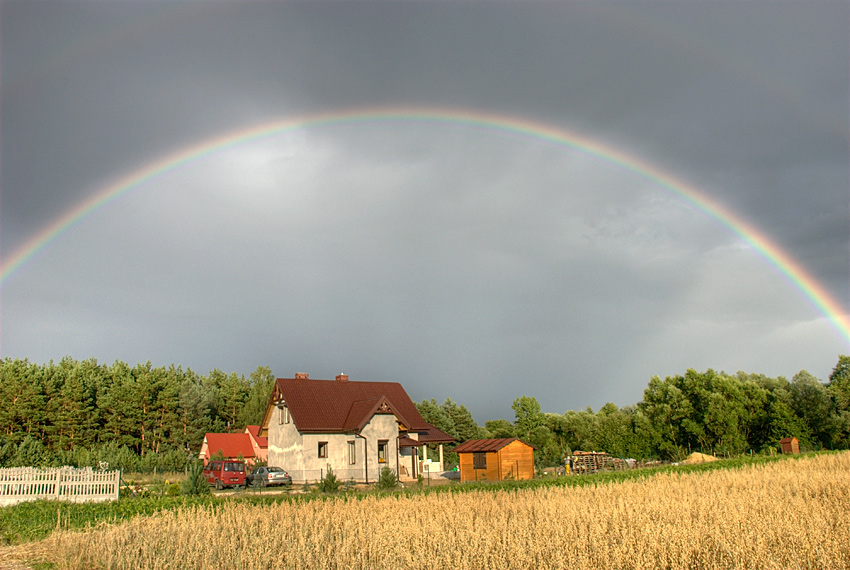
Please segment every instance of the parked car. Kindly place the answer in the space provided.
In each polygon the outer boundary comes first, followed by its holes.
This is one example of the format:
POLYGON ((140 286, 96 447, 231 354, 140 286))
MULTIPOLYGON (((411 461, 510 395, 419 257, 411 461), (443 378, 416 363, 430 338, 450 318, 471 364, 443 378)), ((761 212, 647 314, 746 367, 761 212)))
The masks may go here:
POLYGON ((203 473, 208 484, 213 485, 220 490, 226 487, 235 487, 245 485, 247 468, 243 461, 233 460, 215 460, 209 462, 204 468, 203 473))
POLYGON ((255 468, 246 478, 246 486, 251 485, 258 485, 262 487, 277 485, 292 485, 292 480, 290 476, 286 471, 279 467, 272 467, 263 466, 255 468))

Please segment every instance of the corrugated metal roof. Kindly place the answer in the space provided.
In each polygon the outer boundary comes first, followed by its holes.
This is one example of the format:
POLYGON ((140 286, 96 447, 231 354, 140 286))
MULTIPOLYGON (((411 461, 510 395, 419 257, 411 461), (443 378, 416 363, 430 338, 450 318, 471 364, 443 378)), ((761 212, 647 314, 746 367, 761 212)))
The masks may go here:
POLYGON ((367 382, 307 379, 303 378, 278 378, 275 384, 272 401, 285 401, 296 427, 300 432, 329 433, 355 431, 371 418, 384 399, 390 409, 409 431, 425 431, 434 429, 421 416, 401 385, 393 382, 367 382))
POLYGON ((455 452, 461 453, 466 452, 490 452, 497 451, 514 441, 522 441, 517 438, 499 438, 497 439, 467 440, 452 450, 455 452))

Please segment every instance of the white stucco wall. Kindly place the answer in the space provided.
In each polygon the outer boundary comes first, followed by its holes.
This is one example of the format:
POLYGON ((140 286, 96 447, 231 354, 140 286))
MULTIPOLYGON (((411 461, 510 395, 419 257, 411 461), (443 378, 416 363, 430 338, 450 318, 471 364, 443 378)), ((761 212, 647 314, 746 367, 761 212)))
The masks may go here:
POLYGON ((369 447, 367 460, 370 482, 376 482, 383 467, 388 467, 398 474, 399 459, 398 438, 398 420, 393 414, 376 414, 360 433, 367 438, 369 447), (387 440, 387 455, 385 463, 378 463, 378 444, 379 440, 387 440))
MULTIPOLYGON (((268 438, 269 465, 280 467, 287 470, 295 483, 312 482, 318 481, 327 471, 329 465, 341 481, 350 480, 376 482, 380 471, 385 466, 397 473, 400 462, 398 443, 398 420, 393 414, 375 414, 359 434, 300 434, 293 423, 280 424, 282 409, 275 408, 269 421, 268 438), (379 440, 387 440, 387 462, 378 464, 378 444, 379 440), (318 455, 319 442, 327 442, 327 457, 321 459, 318 455), (349 441, 355 444, 355 462, 352 466, 349 461, 349 441)), ((410 456, 402 460, 410 464, 410 456)))
POLYGON ((274 408, 269 421, 268 432, 268 465, 273 466, 278 466, 288 471, 295 481, 295 473, 304 469, 302 458, 303 443, 302 438, 293 423, 281 424, 280 420, 283 410, 274 408))

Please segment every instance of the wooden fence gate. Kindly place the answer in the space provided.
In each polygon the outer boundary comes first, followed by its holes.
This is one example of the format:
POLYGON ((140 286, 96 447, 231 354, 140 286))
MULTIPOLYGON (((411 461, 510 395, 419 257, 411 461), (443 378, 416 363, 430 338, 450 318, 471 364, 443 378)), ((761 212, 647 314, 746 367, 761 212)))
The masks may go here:
POLYGON ((119 499, 120 471, 96 471, 91 468, 81 469, 67 467, 50 469, 43 469, 23 467, 0 469, 0 507, 27 501, 46 499, 74 502, 99 502, 119 499))

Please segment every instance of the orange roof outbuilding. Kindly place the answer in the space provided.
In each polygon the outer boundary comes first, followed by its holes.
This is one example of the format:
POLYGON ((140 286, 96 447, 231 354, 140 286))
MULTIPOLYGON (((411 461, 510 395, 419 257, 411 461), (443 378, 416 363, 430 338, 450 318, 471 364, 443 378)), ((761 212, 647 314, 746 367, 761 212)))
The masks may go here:
POLYGON ((486 481, 530 479, 534 477, 534 447, 517 438, 501 438, 497 439, 469 440, 456 447, 453 451, 457 452, 459 456, 460 478, 462 482, 471 481, 486 481))
POLYGON ((248 459, 255 457, 255 452, 251 437, 248 433, 206 433, 200 455, 205 461, 220 451, 225 459, 235 459, 241 455, 243 458, 248 459))

